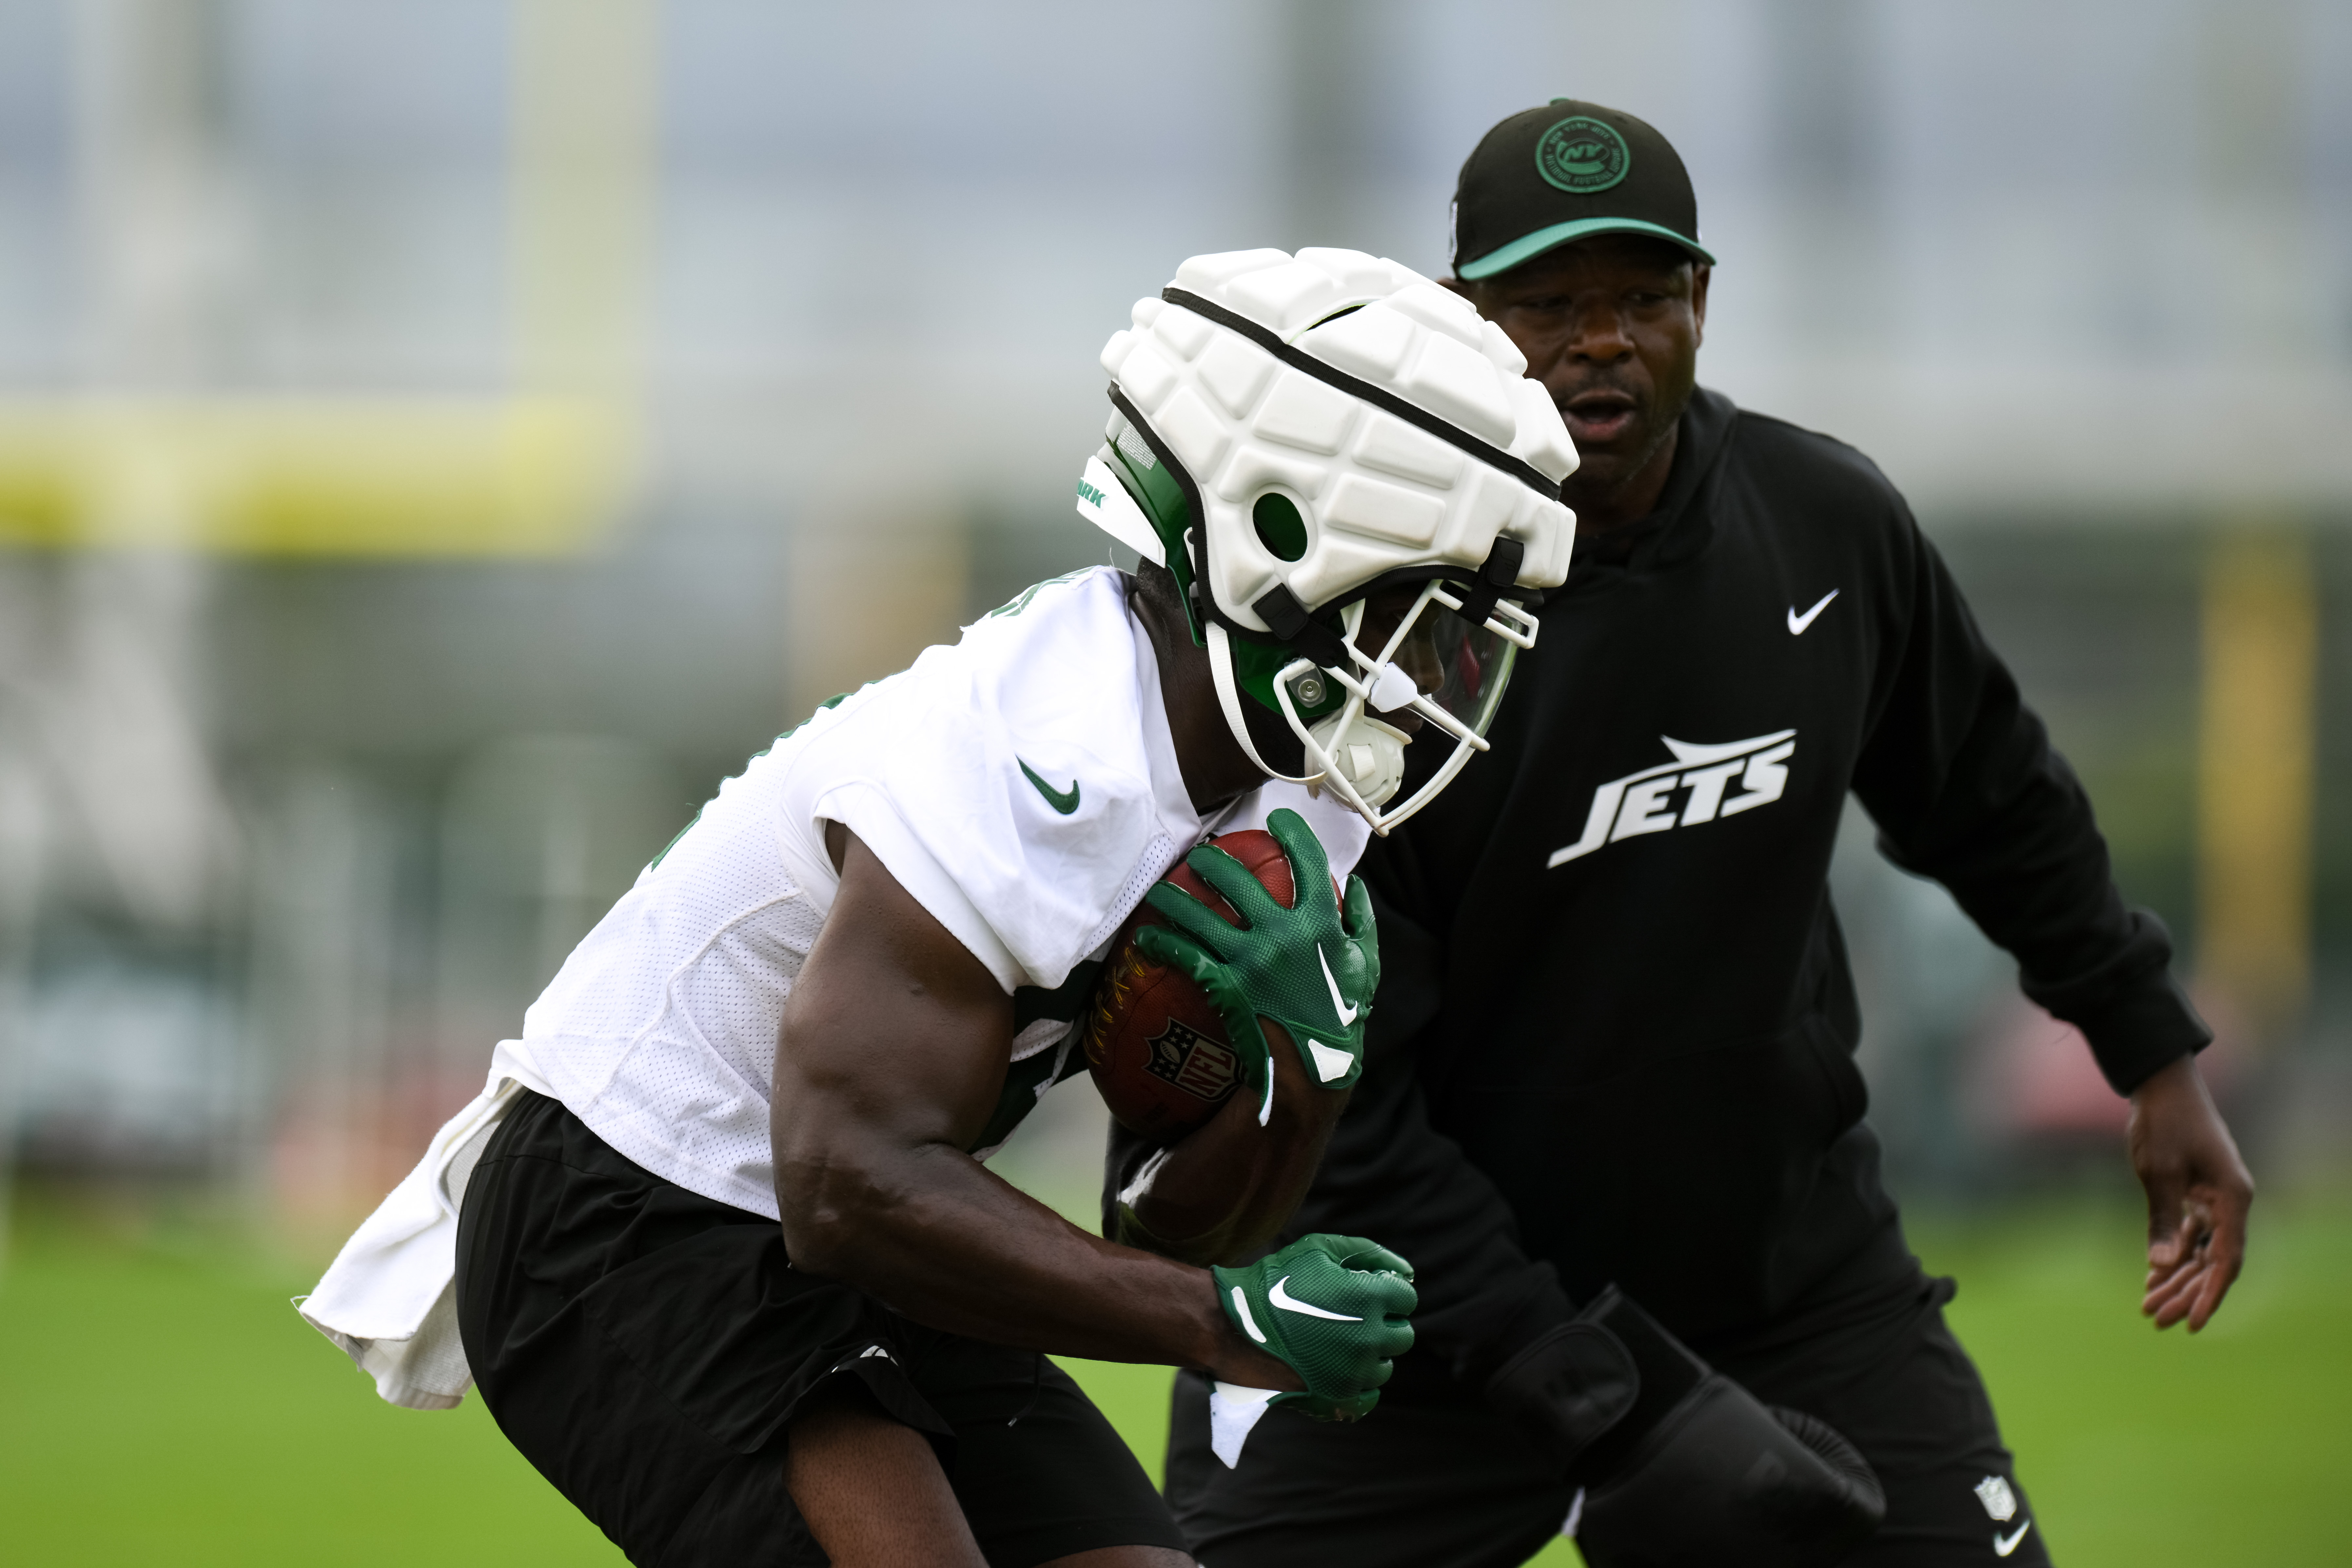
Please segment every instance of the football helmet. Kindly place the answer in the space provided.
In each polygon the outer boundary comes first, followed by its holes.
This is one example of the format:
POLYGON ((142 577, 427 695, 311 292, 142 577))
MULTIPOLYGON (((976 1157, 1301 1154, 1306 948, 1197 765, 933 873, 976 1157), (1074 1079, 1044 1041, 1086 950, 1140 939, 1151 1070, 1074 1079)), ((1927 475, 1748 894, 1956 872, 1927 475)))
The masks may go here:
POLYGON ((1575 521, 1558 493, 1579 459, 1557 408, 1507 337, 1459 297, 1395 262, 1347 249, 1252 250, 1192 258, 1159 297, 1143 300, 1102 352, 1115 412, 1078 484, 1078 512, 1176 577, 1234 737, 1267 776, 1288 779, 1259 755, 1240 706, 1245 697, 1279 714, 1302 744, 1307 771, 1292 781, 1332 789, 1382 834, 1428 804, 1485 742, 1517 654, 1534 645, 1541 592, 1565 582, 1575 521), (1454 749, 1411 798, 1391 808, 1403 778, 1407 710, 1454 749))

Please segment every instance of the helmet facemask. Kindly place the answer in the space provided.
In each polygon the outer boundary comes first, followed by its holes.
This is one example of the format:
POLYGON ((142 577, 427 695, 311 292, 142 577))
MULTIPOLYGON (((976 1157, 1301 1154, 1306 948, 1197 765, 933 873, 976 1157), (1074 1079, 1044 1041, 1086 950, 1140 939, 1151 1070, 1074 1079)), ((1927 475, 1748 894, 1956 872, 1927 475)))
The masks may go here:
POLYGON ((1486 616, 1475 623, 1465 617, 1479 597, 1475 590, 1433 577, 1414 591, 1403 584, 1351 603, 1342 611, 1349 668, 1319 665, 1303 655, 1278 672, 1274 686, 1284 717, 1304 743, 1311 772, 1382 833, 1413 815, 1446 786, 1475 752, 1489 749, 1484 734, 1499 706, 1519 651, 1534 645, 1535 620, 1521 605, 1498 599, 1486 616), (1454 742, 1451 753, 1414 795, 1392 810, 1385 809, 1403 782, 1404 747, 1417 737, 1398 723, 1409 714, 1424 738, 1433 730, 1454 742), (1339 710, 1311 722, 1300 705, 1326 693, 1334 682, 1346 693, 1339 710), (1402 614, 1383 616, 1382 596, 1402 596, 1402 614), (1394 626, 1383 637, 1381 620, 1394 626))

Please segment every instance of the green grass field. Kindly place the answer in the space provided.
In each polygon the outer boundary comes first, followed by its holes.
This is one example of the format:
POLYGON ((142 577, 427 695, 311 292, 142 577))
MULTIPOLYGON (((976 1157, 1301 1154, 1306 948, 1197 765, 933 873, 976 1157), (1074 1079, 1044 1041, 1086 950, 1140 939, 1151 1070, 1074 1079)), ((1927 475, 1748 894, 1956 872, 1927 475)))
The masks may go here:
MULTIPOLYGON (((29 1565, 370 1564, 617 1564, 621 1558, 507 1447, 477 1400, 448 1415, 394 1410, 285 1303, 315 1272, 259 1249, 223 1243, 219 1227, 140 1221, 70 1222, 53 1205, 31 1205, 18 1225, 0 1289, 0 1538, 7 1562, 29 1565)), ((1930 1266, 1962 1279, 1952 1318, 1985 1369, 2053 1552, 2071 1567, 2342 1563, 2352 1554, 2352 1490, 2340 1473, 2352 1458, 2352 1204, 2265 1202, 2252 1270, 2216 1325, 2199 1340, 2152 1331, 2133 1314, 2137 1255, 2129 1215, 2075 1203, 1914 1229, 1930 1266)), ((1073 1368, 1155 1468, 1162 1451, 1165 1371, 1080 1363, 1073 1368)), ((1564 1542, 1537 1562, 1574 1563, 1564 1542)))

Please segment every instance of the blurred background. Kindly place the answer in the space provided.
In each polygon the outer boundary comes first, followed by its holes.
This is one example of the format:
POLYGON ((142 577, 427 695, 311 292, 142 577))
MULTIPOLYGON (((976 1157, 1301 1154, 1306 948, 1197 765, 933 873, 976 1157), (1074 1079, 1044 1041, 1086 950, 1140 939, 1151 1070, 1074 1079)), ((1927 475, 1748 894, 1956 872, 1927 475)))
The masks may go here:
MULTIPOLYGON (((1031 581, 1105 556, 1067 500, 1105 414, 1097 348, 1186 254, 1257 245, 1344 244, 1443 272, 1454 171, 1489 123, 1559 94, 1601 99, 1656 123, 1689 163, 1717 268, 1701 376, 1741 402, 1853 441, 1904 489, 2096 800, 2127 896, 2161 912, 2221 1042, 2207 1060, 2265 1191, 2252 1276, 2203 1345, 2150 1351, 2132 1318, 2137 1222, 2118 1148, 2125 1107, 1939 889, 1888 869, 1854 816, 1836 881, 1864 992, 1873 1111, 1924 1254, 1985 1289, 1958 1307, 2069 1560, 2250 1553, 2242 1513, 2340 1542, 2352 1516, 2281 1450, 2238 1447, 2236 1490, 2213 1489, 2215 1431, 2351 1452, 2352 1366, 2293 1327, 2352 1279, 2352 5, 2343 0, 1658 0, 1638 6, 1499 0, 813 5, 752 0, 0 0, 0 1182, 14 1181, 15 1244, 0 1240, 0 1512, 64 1561, 264 1560, 268 1542, 373 1561, 437 1518, 354 1490, 353 1454, 424 1477, 509 1560, 592 1561, 606 1550, 470 1415, 390 1412, 281 1306, 458 1103, 567 951, 723 778, 826 695, 889 671, 1031 581), (201 1463, 174 1501, 124 1505, 123 1444, 201 1463)), ((1006 1152, 1003 1169, 1066 1205, 1089 1197, 1100 1113, 1076 1088, 1006 1152)), ((1156 1390, 1105 1373, 1143 1436, 1156 1390)), ((2324 1561, 2279 1535, 2264 1562, 2324 1561)))

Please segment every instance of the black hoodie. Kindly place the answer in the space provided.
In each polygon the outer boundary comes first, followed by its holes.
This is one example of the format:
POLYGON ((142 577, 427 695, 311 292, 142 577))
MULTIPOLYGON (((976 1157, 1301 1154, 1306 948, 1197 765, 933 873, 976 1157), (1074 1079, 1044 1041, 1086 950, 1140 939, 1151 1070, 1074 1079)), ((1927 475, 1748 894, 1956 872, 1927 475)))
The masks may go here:
POLYGON ((1816 1301, 1912 1270, 1879 1171, 1854 1051, 1861 1018, 1826 877, 1847 791, 1871 813, 1891 860, 1945 884, 1988 934, 2019 958, 2027 994, 2083 1029, 2119 1092, 2210 1038, 2168 976, 2169 941, 2157 920, 2123 905, 2086 796, 1975 625, 1946 568, 1885 476, 1853 449, 1699 391, 1684 416, 1670 484, 1654 516, 1590 548, 1548 605, 1482 758, 1362 862, 1379 901, 1383 970, 1365 1076, 1290 1236, 1320 1230, 1371 1237, 1415 1261, 1423 1297, 1416 1377, 1472 1378, 1612 1279, 1686 1339, 1744 1338, 1816 1301))

